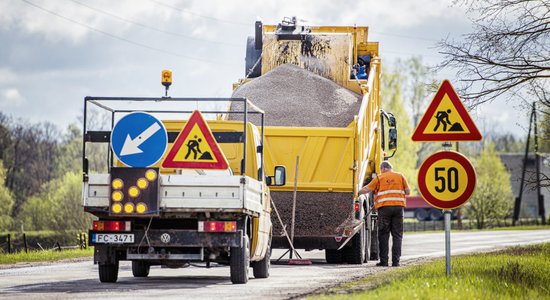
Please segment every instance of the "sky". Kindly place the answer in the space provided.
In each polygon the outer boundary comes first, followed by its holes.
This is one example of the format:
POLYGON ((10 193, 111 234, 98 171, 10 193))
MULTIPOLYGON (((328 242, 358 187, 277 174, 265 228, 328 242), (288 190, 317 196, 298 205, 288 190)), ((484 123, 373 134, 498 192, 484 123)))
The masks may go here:
MULTIPOLYGON (((413 56, 421 56, 425 64, 434 65, 443 59, 434 45, 446 37, 457 39, 471 31, 471 24, 463 8, 452 5, 453 0, 394 0, 390 1, 276 0, 118 0, 0 0, 0 112, 34 123, 47 121, 64 128, 71 123, 79 124, 85 96, 125 96, 156 97, 164 95, 164 88, 160 85, 161 69, 172 69, 174 82, 169 93, 172 97, 230 97, 232 84, 244 76, 245 49, 246 37, 254 34, 254 21, 261 20, 266 24, 277 24, 286 16, 295 16, 314 25, 350 25, 369 26, 369 40, 380 42, 380 54, 383 65, 390 66, 398 59, 405 60, 413 56)), ((522 137, 526 134, 527 112, 504 101, 500 100, 477 108, 470 113, 482 133, 488 131, 508 132, 522 137)), ((458 80, 451 70, 435 74, 438 79, 458 80)))

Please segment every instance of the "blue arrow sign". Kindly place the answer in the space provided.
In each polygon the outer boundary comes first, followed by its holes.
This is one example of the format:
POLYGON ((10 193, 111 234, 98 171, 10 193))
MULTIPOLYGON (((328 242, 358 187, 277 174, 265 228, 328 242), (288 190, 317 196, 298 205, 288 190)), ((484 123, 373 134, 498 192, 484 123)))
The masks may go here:
POLYGON ((115 155, 121 162, 130 167, 148 167, 158 162, 163 156, 167 146, 167 132, 162 122, 150 114, 143 112, 133 112, 121 118, 115 125, 111 134, 111 146, 115 155))

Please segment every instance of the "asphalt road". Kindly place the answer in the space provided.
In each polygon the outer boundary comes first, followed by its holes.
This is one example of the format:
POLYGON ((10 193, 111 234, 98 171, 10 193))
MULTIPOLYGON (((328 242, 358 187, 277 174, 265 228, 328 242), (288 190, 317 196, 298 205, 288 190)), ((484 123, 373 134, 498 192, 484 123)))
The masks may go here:
MULTIPOLYGON (((324 253, 320 251, 313 251, 302 254, 313 261, 313 265, 305 266, 272 265, 270 279, 250 279, 247 285, 232 285, 229 279, 229 266, 213 267, 209 269, 193 266, 181 269, 164 269, 153 267, 148 278, 132 278, 130 262, 121 262, 118 282, 113 284, 99 283, 96 267, 91 261, 71 263, 60 263, 43 266, 16 268, 0 270, 0 298, 19 299, 83 299, 87 298, 132 299, 140 298, 211 299, 282 299, 300 296, 330 286, 385 270, 385 268, 374 267, 375 261, 362 266, 352 265, 329 265, 324 262, 324 253)), ((550 230, 526 231, 454 232, 452 232, 452 255, 484 251, 488 251, 508 246, 550 242, 550 230)), ((428 233, 426 234, 406 234, 403 247, 403 264, 410 264, 421 258, 444 257, 444 233, 428 233)), ((278 249, 273 255, 274 260, 283 253, 278 249)))

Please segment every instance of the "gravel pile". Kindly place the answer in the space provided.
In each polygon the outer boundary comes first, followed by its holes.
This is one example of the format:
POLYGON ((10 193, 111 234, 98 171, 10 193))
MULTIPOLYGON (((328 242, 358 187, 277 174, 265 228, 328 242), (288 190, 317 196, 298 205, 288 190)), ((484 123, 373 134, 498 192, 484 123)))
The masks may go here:
MULTIPOLYGON (((312 127, 346 127, 359 112, 362 97, 330 80, 292 64, 284 64, 240 87, 233 93, 233 97, 244 97, 266 112, 265 124, 269 126, 312 127)), ((231 111, 242 111, 242 103, 233 102, 231 111)), ((242 116, 230 115, 230 120, 242 120, 242 116)), ((259 124, 259 118, 251 118, 252 123, 259 124)))
MULTIPOLYGON (((295 232, 295 236, 310 237, 332 235, 336 234, 340 225, 345 223, 353 210, 354 201, 352 193, 331 193, 309 192, 298 192, 296 198, 295 232)), ((272 200, 275 204, 289 234, 291 229, 292 209, 293 192, 271 192, 272 200)), ((282 227, 276 216, 275 212, 272 212, 273 236, 276 237, 283 236, 283 232, 282 227)))

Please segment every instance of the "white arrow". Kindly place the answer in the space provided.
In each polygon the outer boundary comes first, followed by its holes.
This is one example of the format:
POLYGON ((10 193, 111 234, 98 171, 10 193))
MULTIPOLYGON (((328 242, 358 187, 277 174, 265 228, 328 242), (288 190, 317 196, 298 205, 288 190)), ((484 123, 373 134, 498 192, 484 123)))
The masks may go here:
POLYGON ((128 134, 120 152, 120 156, 135 154, 144 152, 138 148, 139 146, 153 135, 161 128, 159 124, 155 122, 154 124, 153 124, 144 131, 134 139, 131 138, 129 134, 128 134))

